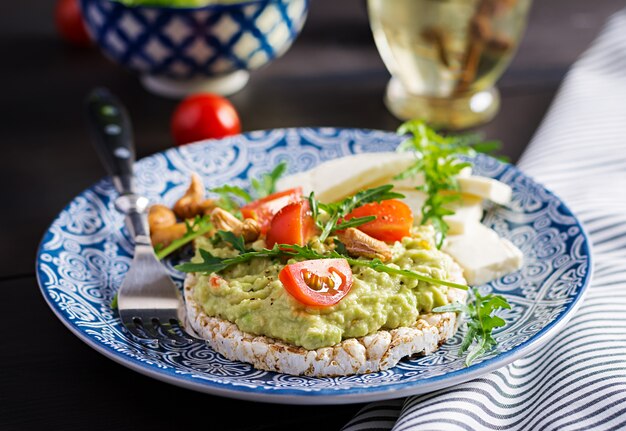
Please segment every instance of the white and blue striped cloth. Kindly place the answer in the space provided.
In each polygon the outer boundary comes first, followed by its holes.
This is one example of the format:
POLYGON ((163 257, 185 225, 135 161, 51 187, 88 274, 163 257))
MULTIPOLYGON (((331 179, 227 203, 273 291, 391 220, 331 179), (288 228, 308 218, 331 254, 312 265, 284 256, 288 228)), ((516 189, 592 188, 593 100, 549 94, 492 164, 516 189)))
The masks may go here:
POLYGON ((591 238, 595 260, 594 278, 582 306, 563 331, 536 353, 476 380, 429 394, 367 405, 344 429, 344 431, 375 430, 411 431, 418 430, 626 430, 626 9, 612 17, 602 34, 570 71, 552 107, 519 164, 521 169, 562 197, 585 225, 591 238))

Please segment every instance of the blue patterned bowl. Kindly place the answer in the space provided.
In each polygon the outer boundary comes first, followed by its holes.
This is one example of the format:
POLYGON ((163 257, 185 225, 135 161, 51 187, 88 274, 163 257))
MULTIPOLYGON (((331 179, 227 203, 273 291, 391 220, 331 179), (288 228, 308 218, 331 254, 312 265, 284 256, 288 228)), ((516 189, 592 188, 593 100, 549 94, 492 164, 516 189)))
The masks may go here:
POLYGON ((301 30, 308 12, 308 0, 257 0, 231 4, 221 4, 190 8, 147 6, 130 6, 111 0, 80 0, 81 8, 89 32, 108 58, 142 75, 142 82, 151 92, 172 97, 180 97, 197 92, 204 91, 228 95, 240 90, 248 81, 249 71, 261 67, 286 52, 301 30))

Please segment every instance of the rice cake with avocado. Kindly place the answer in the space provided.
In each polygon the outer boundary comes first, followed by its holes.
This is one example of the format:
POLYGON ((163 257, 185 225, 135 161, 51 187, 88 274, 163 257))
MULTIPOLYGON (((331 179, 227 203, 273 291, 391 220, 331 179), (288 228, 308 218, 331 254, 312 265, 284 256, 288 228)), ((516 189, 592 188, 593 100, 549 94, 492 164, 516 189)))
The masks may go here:
MULTIPOLYGON (((454 334, 458 325, 456 313, 430 313, 432 309, 455 301, 466 302, 467 291, 428 283, 403 276, 378 272, 366 266, 352 266, 353 278, 352 288, 338 303, 329 307, 314 307, 304 305, 287 292, 278 277, 279 271, 293 260, 284 263, 266 258, 259 258, 246 263, 237 264, 217 274, 188 274, 184 288, 188 325, 214 349, 229 359, 250 363, 256 368, 296 375, 319 376, 336 376, 380 371, 395 366, 402 358, 417 354, 430 354, 454 334)), ((465 284, 461 269, 451 257, 435 248, 433 228, 427 226, 413 228, 410 235, 392 244, 390 266, 418 272, 442 280, 465 284)), ((226 246, 217 246, 210 239, 202 238, 196 241, 196 250, 202 249, 222 258, 236 255, 236 251, 226 246)), ((322 250, 327 246, 313 240, 313 247, 322 250)), ((255 248, 262 248, 265 244, 255 244, 255 248)))

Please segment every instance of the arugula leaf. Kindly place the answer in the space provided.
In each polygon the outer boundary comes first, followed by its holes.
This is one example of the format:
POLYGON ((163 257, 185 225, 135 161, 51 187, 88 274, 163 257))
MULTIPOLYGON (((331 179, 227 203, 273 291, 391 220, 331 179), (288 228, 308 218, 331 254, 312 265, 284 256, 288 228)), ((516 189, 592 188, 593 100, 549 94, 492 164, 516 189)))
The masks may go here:
POLYGON ((348 256, 348 251, 344 243, 339 240, 338 238, 334 238, 335 251, 343 256, 348 256))
POLYGON ((374 259, 370 261, 361 260, 349 258, 346 258, 351 265, 362 266, 366 266, 371 268, 378 272, 382 272, 394 275, 399 275, 419 280, 427 283, 446 286, 463 290, 468 290, 468 286, 452 282, 445 280, 437 279, 417 273, 417 272, 409 270, 405 270, 389 266, 378 259, 374 259))
MULTIPOLYGON (((400 199, 406 196, 392 191, 394 185, 385 185, 368 189, 361 191, 338 202, 328 204, 322 203, 316 200, 313 193, 308 197, 316 224, 322 231, 319 238, 320 242, 324 242, 332 232, 338 229, 345 229, 348 222, 343 222, 338 225, 340 219, 344 217, 358 207, 368 203, 377 202, 390 199, 400 199), (325 214, 326 219, 321 221, 320 210, 322 210, 325 214)), ((353 227, 374 220, 370 218, 363 217, 358 220, 356 225, 347 227, 353 227)))
POLYGON ((247 262, 255 258, 271 257, 275 257, 279 256, 283 253, 276 244, 272 250, 264 249, 260 251, 248 251, 237 256, 229 258, 219 258, 214 256, 208 251, 202 249, 198 250, 203 261, 198 263, 189 262, 175 266, 178 271, 185 272, 216 273, 236 264, 247 262))
POLYGON ((414 271, 404 270, 387 265, 378 259, 368 260, 355 259, 339 253, 336 249, 327 254, 321 254, 312 249, 308 246, 288 245, 289 249, 284 252, 285 254, 303 258, 307 260, 318 259, 325 259, 344 258, 352 266, 363 266, 371 268, 378 272, 382 272, 395 275, 399 275, 433 284, 443 285, 464 290, 468 290, 467 286, 447 281, 434 278, 420 274, 414 271))
POLYGON ((491 350, 497 343, 492 334, 493 330, 500 327, 505 326, 506 322, 501 318, 492 314, 499 309, 510 309, 511 307, 507 300, 503 296, 499 295, 489 294, 485 296, 480 295, 477 289, 473 289, 473 301, 467 304, 455 303, 433 309, 433 312, 462 312, 468 316, 467 328, 467 332, 459 350, 459 354, 463 354, 468 351, 465 362, 466 366, 470 365, 478 358, 491 350))
POLYGON ((234 249, 242 253, 247 252, 245 245, 245 241, 242 235, 236 236, 233 232, 229 231, 218 230, 217 234, 222 240, 232 245, 234 249))
POLYGON ((378 259, 370 260, 363 260, 351 258, 342 254, 335 250, 327 254, 322 254, 314 250, 308 246, 301 246, 290 244, 276 244, 273 249, 265 249, 258 251, 246 251, 235 257, 229 258, 219 258, 214 256, 208 251, 201 249, 200 252, 203 262, 199 263, 185 263, 174 267, 178 270, 184 272, 195 272, 208 273, 219 272, 233 265, 247 262, 255 258, 271 258, 281 256, 287 256, 304 260, 331 259, 340 258, 345 259, 352 266, 363 266, 371 268, 378 272, 384 272, 390 274, 403 276, 432 284, 442 285, 463 290, 468 290, 467 286, 455 283, 445 280, 436 279, 410 270, 404 270, 386 265, 378 259))
POLYGON ((252 196, 244 189, 238 186, 228 185, 224 185, 211 189, 210 191, 218 194, 223 197, 233 195, 242 199, 245 203, 249 203, 253 200, 252 196))
POLYGON ((286 172, 287 166, 286 161, 281 161, 271 172, 262 176, 260 180, 254 179, 254 177, 251 181, 251 185, 256 195, 257 199, 267 196, 276 192, 276 184, 279 178, 286 172))
POLYGON ((457 177, 460 172, 472 164, 459 159, 460 155, 472 156, 479 152, 491 152, 500 148, 501 144, 497 141, 482 141, 480 135, 474 134, 463 134, 447 136, 440 135, 433 129, 427 126, 423 121, 413 120, 402 124, 398 129, 398 134, 403 135, 407 134, 412 135, 398 146, 398 151, 414 151, 416 158, 414 163, 407 169, 394 178, 403 179, 412 177, 422 173, 425 183, 417 188, 425 193, 427 197, 422 207, 422 224, 430 222, 435 229, 437 247, 441 247, 449 229, 444 217, 455 213, 449 209, 449 204, 460 197, 459 188, 457 177))
POLYGON ((321 221, 320 220, 320 215, 318 203, 319 203, 315 197, 314 193, 312 190, 311 192, 307 199, 308 199, 311 212, 311 213, 316 225, 319 229, 323 229, 323 226, 321 221))
POLYGON ((499 141, 493 140, 489 140, 491 141, 486 141, 478 142, 471 144, 476 152, 489 154, 494 152, 500 150, 503 144, 499 141))
POLYGON ((239 211, 240 203, 237 199, 241 200, 245 203, 251 202, 253 199, 248 192, 239 186, 227 185, 223 185, 209 190, 209 191, 217 194, 220 196, 218 201, 217 206, 229 212, 237 217, 237 218, 242 219, 243 217, 239 211))
POLYGON ((167 247, 162 247, 159 243, 155 248, 155 252, 158 259, 161 260, 180 248, 191 242, 195 239, 206 234, 212 230, 213 226, 210 221, 209 216, 205 215, 201 217, 197 216, 192 222, 186 220, 185 222, 187 230, 184 236, 171 242, 167 247))
POLYGON ((260 180, 253 178, 251 181, 252 194, 241 187, 227 184, 208 190, 221 196, 218 202, 218 206, 225 210, 230 212, 241 219, 242 217, 239 211, 240 205, 237 200, 240 200, 247 204, 255 200, 268 196, 276 191, 276 184, 279 178, 286 172, 287 166, 286 162, 282 161, 270 172, 262 175, 260 180))
POLYGON ((356 217, 349 220, 346 220, 336 225, 335 230, 344 230, 352 227, 357 227, 374 220, 378 217, 375 216, 366 216, 362 217, 356 217))

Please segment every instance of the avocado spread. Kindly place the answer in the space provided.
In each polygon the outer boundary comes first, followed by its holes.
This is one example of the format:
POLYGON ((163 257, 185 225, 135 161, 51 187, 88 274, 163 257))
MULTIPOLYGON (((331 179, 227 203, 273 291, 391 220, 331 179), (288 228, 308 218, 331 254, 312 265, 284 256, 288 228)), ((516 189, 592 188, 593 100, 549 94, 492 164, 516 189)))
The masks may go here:
MULTIPOLYGON (((334 345, 347 338, 366 336, 382 329, 390 329, 413 325, 420 314, 430 312, 433 308, 448 304, 447 287, 425 283, 411 278, 379 272, 365 266, 352 266, 354 282, 348 294, 337 304, 326 308, 308 307, 295 300, 284 288, 277 275, 286 264, 276 259, 258 258, 246 263, 235 265, 217 274, 204 275, 198 274, 199 279, 194 291, 195 300, 202 305, 206 314, 224 319, 236 324, 240 330, 257 335, 263 335, 311 350, 334 345)), ((414 271, 439 279, 448 280, 452 259, 437 249, 434 243, 434 230, 428 226, 414 227, 411 234, 392 246, 392 259, 390 265, 414 271)), ((228 257, 238 254, 233 249, 222 243, 215 245, 209 238, 196 239, 196 250, 202 248, 219 257, 228 257)), ((311 245, 321 251, 327 247, 314 239, 311 245)), ((254 243, 255 247, 262 248, 265 244, 254 243)), ((198 255, 193 259, 198 262, 198 255)))

